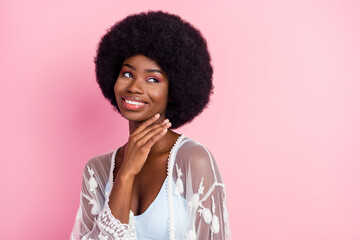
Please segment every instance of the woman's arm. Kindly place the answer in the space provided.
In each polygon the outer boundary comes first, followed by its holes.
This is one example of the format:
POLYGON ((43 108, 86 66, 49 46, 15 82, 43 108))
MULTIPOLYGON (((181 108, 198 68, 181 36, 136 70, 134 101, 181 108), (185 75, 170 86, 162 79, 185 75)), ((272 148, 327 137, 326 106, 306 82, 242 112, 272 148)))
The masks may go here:
MULTIPOLYGON (((188 215, 189 216, 186 234, 188 239, 199 239, 224 240, 232 239, 230 230, 226 200, 225 186, 222 180, 221 175, 217 166, 214 158, 210 151, 200 144, 195 142, 189 142, 180 148, 178 155, 182 155, 175 168, 177 179, 176 187, 183 185, 178 181, 186 181, 182 195, 186 198, 188 215)), ((180 187, 177 191, 179 194, 182 192, 180 187)))
POLYGON ((146 160, 150 150, 154 143, 158 141, 166 132, 171 125, 162 123, 156 124, 152 124, 159 118, 155 116, 143 123, 131 134, 125 147, 124 156, 120 169, 116 177, 109 197, 106 196, 104 207, 100 211, 100 202, 99 197, 104 191, 100 193, 96 190, 98 183, 97 177, 92 168, 88 166, 84 169, 83 180, 80 202, 80 207, 76 219, 71 239, 136 239, 135 229, 130 210, 131 192, 135 176, 139 173, 146 160))
POLYGON ((139 173, 143 166, 153 145, 164 136, 171 124, 164 121, 157 124, 152 124, 159 118, 159 114, 156 115, 142 123, 129 137, 127 144, 125 145, 124 156, 119 172, 117 174, 109 199, 109 206, 114 217, 124 223, 128 223, 129 217, 131 198, 131 194, 135 176, 139 173))
POLYGON ((113 217, 108 206, 108 197, 105 193, 105 187, 100 179, 106 177, 100 174, 103 173, 98 169, 99 161, 94 161, 90 160, 83 171, 82 187, 80 195, 80 205, 70 239, 72 240, 109 239, 136 239, 134 225, 132 221, 128 224, 124 224, 113 217), (105 206, 101 209, 102 204, 105 206))

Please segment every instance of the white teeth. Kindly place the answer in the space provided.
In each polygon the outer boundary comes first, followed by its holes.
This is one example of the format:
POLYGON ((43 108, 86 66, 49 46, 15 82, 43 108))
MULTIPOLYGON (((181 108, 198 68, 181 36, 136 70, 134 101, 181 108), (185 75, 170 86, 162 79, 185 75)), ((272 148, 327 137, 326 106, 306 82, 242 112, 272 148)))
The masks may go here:
POLYGON ((146 103, 134 102, 136 101, 125 100, 125 102, 129 104, 136 105, 141 106, 139 105, 143 105, 146 103))

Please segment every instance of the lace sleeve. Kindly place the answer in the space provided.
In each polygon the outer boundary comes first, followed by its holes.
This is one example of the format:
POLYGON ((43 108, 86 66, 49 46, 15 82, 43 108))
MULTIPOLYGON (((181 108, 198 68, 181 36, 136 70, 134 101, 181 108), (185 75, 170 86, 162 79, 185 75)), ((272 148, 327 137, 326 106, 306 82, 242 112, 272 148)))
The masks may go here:
POLYGON ((178 155, 181 160, 176 163, 174 171, 176 178, 176 191, 186 199, 188 222, 186 233, 186 239, 192 240, 199 239, 205 240, 206 239, 217 240, 232 239, 231 235, 227 209, 225 188, 218 168, 211 152, 202 145, 198 143, 187 143, 179 149, 178 155))
POLYGON ((106 174, 102 174, 104 171, 96 171, 98 166, 91 161, 90 160, 83 171, 82 188, 80 194, 80 205, 76 217, 75 222, 70 239, 73 240, 93 240, 97 239, 102 240, 108 240, 112 239, 121 240, 132 240, 136 239, 136 236, 133 219, 133 214, 130 212, 129 224, 123 224, 113 216, 108 205, 108 194, 105 193, 104 178, 106 174))

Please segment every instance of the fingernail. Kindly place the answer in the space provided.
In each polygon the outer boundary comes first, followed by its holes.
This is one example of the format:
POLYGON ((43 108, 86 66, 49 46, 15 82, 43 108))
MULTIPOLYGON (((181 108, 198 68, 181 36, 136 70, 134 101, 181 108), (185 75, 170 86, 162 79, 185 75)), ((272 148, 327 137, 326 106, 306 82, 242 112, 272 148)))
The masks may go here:
POLYGON ((158 112, 155 116, 155 118, 159 117, 160 115, 158 112))
POLYGON ((169 122, 169 119, 166 119, 162 121, 165 123, 169 122))

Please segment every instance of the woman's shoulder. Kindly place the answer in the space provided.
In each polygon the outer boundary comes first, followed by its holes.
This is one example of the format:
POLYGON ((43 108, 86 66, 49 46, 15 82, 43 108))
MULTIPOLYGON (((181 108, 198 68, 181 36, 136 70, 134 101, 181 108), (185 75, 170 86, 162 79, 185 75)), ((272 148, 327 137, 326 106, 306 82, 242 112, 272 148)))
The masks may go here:
POLYGON ((174 166, 175 175, 178 177, 183 175, 190 176, 193 181, 197 184, 201 179, 205 179, 209 183, 215 183, 213 182, 222 183, 222 178, 219 169, 214 156, 207 146, 195 140, 188 137, 185 137, 181 143, 182 143, 179 147, 175 157, 174 166))
POLYGON ((184 140, 182 140, 178 150, 181 150, 185 152, 185 151, 190 153, 199 152, 199 151, 204 152, 210 152, 209 148, 207 147, 203 144, 198 141, 193 139, 188 136, 185 136, 185 134, 183 139, 184 140))
POLYGON ((187 136, 185 136, 178 148, 176 155, 176 161, 186 163, 192 165, 198 165, 198 166, 211 164, 215 161, 214 157, 210 150, 204 145, 198 141, 191 138, 187 136))

